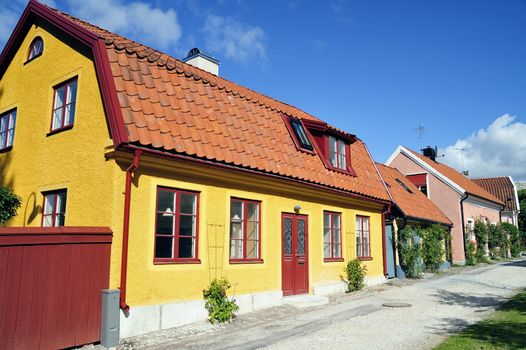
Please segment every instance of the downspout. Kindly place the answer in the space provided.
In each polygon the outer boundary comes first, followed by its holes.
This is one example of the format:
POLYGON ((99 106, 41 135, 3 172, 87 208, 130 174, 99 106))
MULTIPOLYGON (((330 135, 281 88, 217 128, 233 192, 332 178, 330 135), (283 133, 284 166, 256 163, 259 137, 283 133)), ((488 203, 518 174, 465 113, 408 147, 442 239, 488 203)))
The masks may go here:
POLYGON ((391 210, 391 205, 386 205, 382 214, 382 236, 383 256, 383 270, 384 276, 387 276, 387 271, 386 252, 386 248, 385 225, 385 215, 389 214, 391 210))
POLYGON ((130 165, 126 170, 126 179, 124 197, 125 195, 124 206, 123 229, 122 254, 121 261, 120 296, 120 307, 126 314, 129 310, 129 307, 126 302, 126 292, 127 270, 128 244, 129 240, 129 232, 130 210, 131 194, 132 176, 134 171, 138 169, 140 157, 142 153, 142 150, 135 150, 132 163, 130 165))
POLYGON ((466 240, 465 224, 464 213, 463 203, 468 197, 469 195, 466 191, 464 195, 464 196, 460 201, 461 217, 462 223, 463 243, 464 252, 464 256, 465 258, 467 253, 466 240))

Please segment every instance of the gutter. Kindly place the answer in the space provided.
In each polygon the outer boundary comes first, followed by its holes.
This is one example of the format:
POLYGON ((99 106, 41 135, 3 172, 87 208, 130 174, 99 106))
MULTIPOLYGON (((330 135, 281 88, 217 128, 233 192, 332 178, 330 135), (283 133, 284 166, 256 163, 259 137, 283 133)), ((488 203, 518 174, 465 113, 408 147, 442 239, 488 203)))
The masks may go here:
POLYGON ((469 196, 470 195, 466 192, 465 191, 463 198, 461 198, 460 203, 461 214, 462 226, 463 246, 464 253, 464 257, 466 257, 467 251, 466 242, 466 238, 464 212, 463 203, 469 196))
POLYGON ((138 169, 141 153, 142 155, 142 150, 135 150, 132 163, 130 165, 126 170, 126 179, 124 197, 125 195, 124 206, 123 228, 122 247, 121 265, 120 288, 120 301, 119 303, 120 307, 125 313, 129 312, 130 307, 126 302, 126 293, 127 271, 128 245, 129 239, 130 204, 131 200, 131 189, 133 172, 138 169))

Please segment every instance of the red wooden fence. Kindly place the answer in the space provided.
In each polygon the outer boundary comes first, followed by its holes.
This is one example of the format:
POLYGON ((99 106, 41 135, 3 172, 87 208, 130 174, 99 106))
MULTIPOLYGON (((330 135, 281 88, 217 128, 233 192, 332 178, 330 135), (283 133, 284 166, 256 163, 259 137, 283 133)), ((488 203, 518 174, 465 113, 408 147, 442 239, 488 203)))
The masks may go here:
POLYGON ((96 342, 100 340, 101 290, 107 288, 109 284, 110 251, 112 239, 112 231, 105 227, 61 227, 57 228, 14 228, 0 229, 0 349, 58 349, 96 342))

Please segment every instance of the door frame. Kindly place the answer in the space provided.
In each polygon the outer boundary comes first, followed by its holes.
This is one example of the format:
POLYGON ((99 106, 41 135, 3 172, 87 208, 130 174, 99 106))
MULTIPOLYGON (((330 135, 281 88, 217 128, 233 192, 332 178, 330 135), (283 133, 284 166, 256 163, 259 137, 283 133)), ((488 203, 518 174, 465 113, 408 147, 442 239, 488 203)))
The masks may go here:
MULTIPOLYGON (((284 286, 283 281, 284 276, 283 271, 284 261, 285 263, 284 254, 284 221, 285 217, 293 217, 293 225, 292 230, 297 232, 297 222, 299 218, 303 218, 305 221, 305 250, 304 254, 305 258, 305 276, 306 286, 304 292, 296 293, 296 289, 294 288, 292 294, 282 294, 285 296, 294 295, 309 294, 309 272, 310 274, 309 265, 309 224, 308 220, 309 216, 306 214, 301 214, 286 212, 282 212, 281 215, 281 272, 282 287, 281 285, 282 292, 284 292, 283 287, 284 286)), ((294 239, 293 240, 293 264, 295 265, 297 262, 297 257, 294 251, 294 245, 296 245, 297 247, 297 242, 294 244, 294 239)), ((294 281, 294 274, 292 277, 294 281)))

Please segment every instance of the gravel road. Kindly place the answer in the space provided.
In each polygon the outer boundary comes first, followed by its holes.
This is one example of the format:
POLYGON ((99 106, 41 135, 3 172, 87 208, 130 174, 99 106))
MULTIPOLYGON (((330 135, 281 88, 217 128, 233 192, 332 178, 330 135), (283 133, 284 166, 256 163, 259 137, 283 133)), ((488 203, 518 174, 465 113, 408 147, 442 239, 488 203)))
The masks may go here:
POLYGON ((123 344, 120 349, 262 349, 429 349, 440 343, 445 337, 467 325, 484 318, 508 298, 526 287, 526 259, 472 268, 453 268, 450 272, 427 279, 414 281, 394 281, 359 293, 332 298, 329 305, 306 309, 297 309, 291 306, 284 306, 238 316, 233 324, 221 325, 212 325, 201 323, 133 338, 123 344), (384 307, 383 303, 410 303, 411 307, 384 307))

